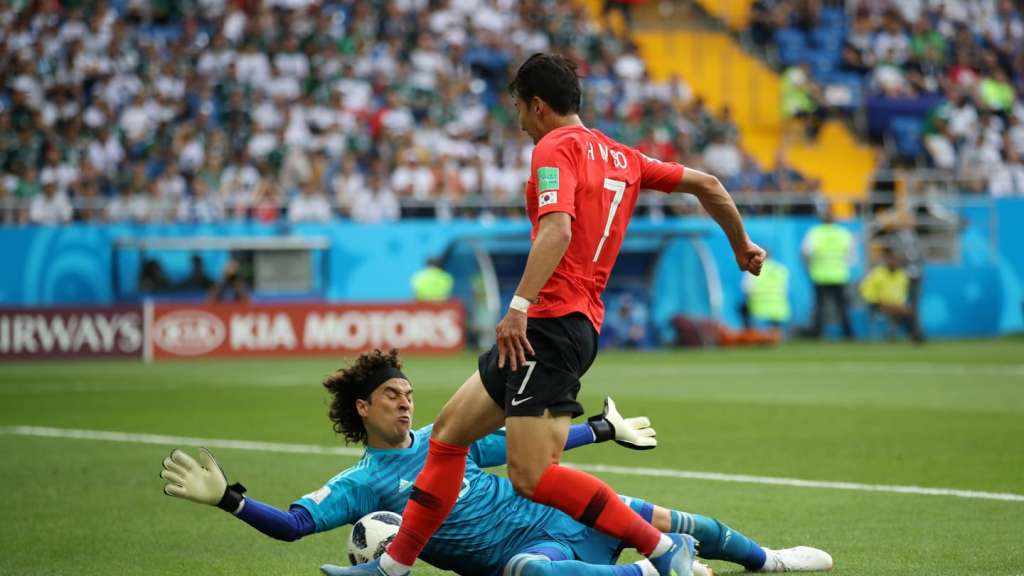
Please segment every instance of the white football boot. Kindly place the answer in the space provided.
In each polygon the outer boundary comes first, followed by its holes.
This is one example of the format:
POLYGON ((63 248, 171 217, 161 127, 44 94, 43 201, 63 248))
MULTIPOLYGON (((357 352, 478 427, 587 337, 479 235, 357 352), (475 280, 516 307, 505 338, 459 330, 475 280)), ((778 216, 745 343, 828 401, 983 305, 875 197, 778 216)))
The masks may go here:
MULTIPOLYGON (((692 576, 714 576, 715 574, 711 567, 696 560, 694 560, 692 566, 692 576)), ((645 574, 656 574, 657 572, 653 564, 651 564, 649 560, 644 559, 635 563, 640 565, 645 574)))
POLYGON ((696 560, 694 560, 692 572, 693 576, 713 576, 715 575, 714 571, 711 567, 696 560))
POLYGON ((774 550, 773 549, 763 548, 766 554, 766 561, 764 565, 758 572, 790 572, 823 571, 831 570, 833 566, 833 559, 828 553, 816 548, 804 546, 774 550))

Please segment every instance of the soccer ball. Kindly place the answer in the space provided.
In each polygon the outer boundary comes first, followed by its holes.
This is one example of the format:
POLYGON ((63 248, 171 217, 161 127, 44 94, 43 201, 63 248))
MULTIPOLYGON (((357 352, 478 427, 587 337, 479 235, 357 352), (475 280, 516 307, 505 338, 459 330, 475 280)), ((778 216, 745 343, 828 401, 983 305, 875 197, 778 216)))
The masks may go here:
POLYGON ((364 563, 374 560, 382 555, 390 542, 394 539, 399 529, 402 518, 399 514, 388 511, 377 511, 366 515, 355 523, 350 532, 347 545, 348 557, 352 565, 364 563))

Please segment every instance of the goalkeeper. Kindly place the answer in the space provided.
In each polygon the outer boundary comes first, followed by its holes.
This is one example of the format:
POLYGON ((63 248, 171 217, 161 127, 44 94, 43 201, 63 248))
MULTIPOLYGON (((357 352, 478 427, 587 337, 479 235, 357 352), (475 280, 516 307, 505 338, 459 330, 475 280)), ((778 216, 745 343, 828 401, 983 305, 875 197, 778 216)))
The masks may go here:
MULTIPOLYGON (((394 350, 387 354, 376 351, 361 355, 354 365, 327 378, 323 384, 333 396, 329 413, 335 429, 349 441, 365 444, 366 452, 358 463, 329 480, 323 487, 298 499, 286 512, 246 496, 241 484, 228 485, 224 474, 208 450, 201 449, 198 462, 181 450, 175 450, 162 462, 165 494, 220 507, 267 535, 287 542, 352 523, 372 511, 387 510, 401 514, 407 504, 414 480, 425 461, 431 426, 412 431, 413 391, 394 350)), ((422 557, 435 566, 466 575, 524 574, 579 576, 643 576, 657 573, 648 560, 615 567, 622 543, 589 528, 558 511, 517 496, 509 480, 481 470, 505 464, 505 437, 501 430, 476 442, 470 449, 462 491, 451 515, 429 542, 422 557)), ((636 511, 662 531, 686 533, 698 540, 700 557, 730 561, 755 571, 789 571, 829 569, 833 561, 824 551, 803 547, 781 550, 767 549, 713 518, 657 507, 642 500, 623 498, 636 511)), ((565 448, 612 440, 632 449, 650 449, 657 442, 646 418, 622 419, 609 398, 603 414, 571 428, 565 448)), ((337 568, 327 564, 322 570, 329 575, 337 568)))

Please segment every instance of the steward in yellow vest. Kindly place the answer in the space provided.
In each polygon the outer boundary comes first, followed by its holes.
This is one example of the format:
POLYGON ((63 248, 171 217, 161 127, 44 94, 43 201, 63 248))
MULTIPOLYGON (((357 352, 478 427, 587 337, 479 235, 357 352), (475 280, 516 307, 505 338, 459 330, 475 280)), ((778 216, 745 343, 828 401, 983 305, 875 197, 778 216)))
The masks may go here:
POLYGON ((440 262, 437 258, 428 259, 427 267, 417 273, 412 277, 411 284, 415 298, 419 301, 444 301, 450 298, 454 281, 451 275, 440 267, 440 262))
POLYGON ((825 316, 825 304, 832 301, 839 314, 846 340, 853 340, 852 325, 850 321, 848 300, 846 294, 846 286, 850 279, 850 271, 855 255, 855 242, 852 234, 834 222, 833 214, 830 209, 825 215, 822 223, 810 229, 803 241, 802 254, 815 290, 815 307, 810 335, 815 338, 821 337, 825 316))
POLYGON ((783 324, 789 321, 790 315, 790 309, 788 297, 789 271, 784 265, 773 259, 768 259, 764 264, 759 276, 746 275, 747 307, 752 318, 777 324, 783 324))

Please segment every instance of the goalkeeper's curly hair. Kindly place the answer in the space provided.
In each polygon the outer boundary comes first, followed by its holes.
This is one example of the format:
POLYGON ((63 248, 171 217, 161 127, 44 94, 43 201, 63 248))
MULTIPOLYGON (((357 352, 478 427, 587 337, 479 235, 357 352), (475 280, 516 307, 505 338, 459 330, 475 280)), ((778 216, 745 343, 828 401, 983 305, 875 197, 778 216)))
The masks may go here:
POLYGON ((361 417, 356 408, 356 399, 368 400, 372 390, 367 391, 366 380, 372 373, 385 366, 401 369, 401 363, 396 349, 391 349, 387 354, 378 349, 361 354, 350 367, 338 370, 323 381, 323 385, 332 396, 329 412, 329 417, 333 424, 334 431, 344 436, 347 443, 358 443, 365 444, 367 440, 367 433, 361 417))

